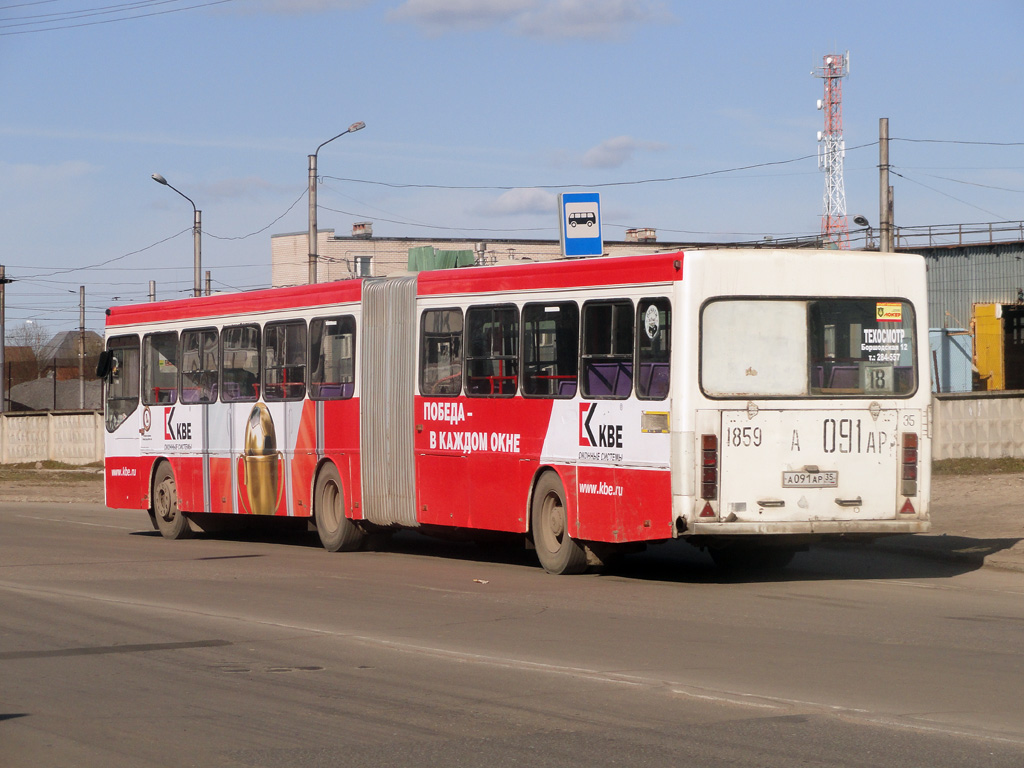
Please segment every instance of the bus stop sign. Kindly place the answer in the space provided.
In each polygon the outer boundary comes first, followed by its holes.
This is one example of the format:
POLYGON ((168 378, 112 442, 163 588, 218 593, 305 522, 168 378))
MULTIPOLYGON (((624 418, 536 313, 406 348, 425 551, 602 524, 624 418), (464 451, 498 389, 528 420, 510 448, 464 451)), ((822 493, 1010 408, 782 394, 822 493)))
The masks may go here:
POLYGON ((603 254, 603 246, 600 210, 600 198, 598 193, 564 193, 559 195, 560 221, 560 235, 562 255, 568 257, 596 256, 603 254))

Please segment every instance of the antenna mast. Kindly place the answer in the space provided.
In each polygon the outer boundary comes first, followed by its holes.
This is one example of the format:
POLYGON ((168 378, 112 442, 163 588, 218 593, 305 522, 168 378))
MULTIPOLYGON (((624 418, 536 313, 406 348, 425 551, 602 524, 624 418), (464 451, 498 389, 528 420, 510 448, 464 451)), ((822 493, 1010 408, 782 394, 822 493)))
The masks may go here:
POLYGON ((823 65, 811 73, 824 80, 824 100, 818 100, 817 107, 824 112, 824 130, 818 133, 818 168, 826 173, 821 232, 824 246, 834 248, 850 248, 843 174, 843 164, 845 153, 845 143, 843 137, 842 104, 842 79, 849 74, 849 51, 845 55, 830 54, 823 57, 823 65))

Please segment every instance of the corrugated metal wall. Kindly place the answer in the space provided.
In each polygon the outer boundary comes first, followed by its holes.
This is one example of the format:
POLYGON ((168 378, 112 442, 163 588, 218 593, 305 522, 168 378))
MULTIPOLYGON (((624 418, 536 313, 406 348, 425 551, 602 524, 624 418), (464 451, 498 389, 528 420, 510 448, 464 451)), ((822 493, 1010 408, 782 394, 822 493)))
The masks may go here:
POLYGON ((937 248, 915 248, 914 252, 925 255, 928 272, 929 318, 932 327, 969 328, 973 303, 1017 303, 1019 290, 1024 290, 1024 243, 1011 243, 937 248))

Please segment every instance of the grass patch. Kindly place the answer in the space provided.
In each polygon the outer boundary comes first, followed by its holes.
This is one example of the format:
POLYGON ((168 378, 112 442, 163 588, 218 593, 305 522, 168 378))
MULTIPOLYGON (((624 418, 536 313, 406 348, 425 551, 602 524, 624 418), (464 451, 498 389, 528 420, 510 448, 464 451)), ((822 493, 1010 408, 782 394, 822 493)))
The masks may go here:
POLYGON ((80 465, 74 464, 69 464, 57 461, 45 460, 45 461, 14 463, 0 465, 0 469, 31 469, 62 470, 101 469, 104 467, 103 461, 80 465))
POLYGON ((41 482, 62 485, 102 481, 103 477, 102 470, 103 466, 102 462, 96 462, 85 465, 72 465, 54 461, 41 461, 0 465, 0 481, 16 482, 20 481, 41 482))
POLYGON ((983 458, 962 458, 956 459, 937 460, 933 462, 932 467, 933 474, 940 475, 975 475, 1024 473, 1024 459, 1008 458, 987 459, 983 458))

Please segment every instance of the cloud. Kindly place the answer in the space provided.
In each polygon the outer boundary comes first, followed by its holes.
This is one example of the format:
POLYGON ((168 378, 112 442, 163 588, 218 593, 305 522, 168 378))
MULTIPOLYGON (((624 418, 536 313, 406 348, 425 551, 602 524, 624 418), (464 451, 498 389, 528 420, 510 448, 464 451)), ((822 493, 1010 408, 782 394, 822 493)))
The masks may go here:
POLYGON ((244 178, 228 178, 208 183, 195 185, 197 189, 196 196, 207 200, 215 198, 220 199, 238 199, 249 200, 259 198, 264 192, 281 193, 280 185, 274 185, 264 179, 254 176, 244 178))
POLYGON ((479 212, 485 215, 494 216, 534 214, 550 214, 553 218, 557 212, 557 196, 547 191, 534 188, 517 188, 505 192, 496 199, 480 207, 479 212))
POLYGON ((537 6, 538 0, 407 0, 388 15, 391 19, 397 21, 408 21, 419 25, 432 35, 456 29, 481 28, 505 23, 513 20, 537 6))
POLYGON ((523 36, 538 38, 610 39, 620 37, 638 25, 670 22, 675 18, 662 0, 406 0, 388 16, 393 20, 411 22, 420 26, 429 34, 434 35, 451 31, 507 25, 523 36))
POLYGON ((11 188, 52 188, 78 183, 84 178, 97 172, 100 167, 85 161, 67 161, 55 164, 43 165, 25 163, 11 164, 0 162, 0 173, 11 188))
POLYGON ((530 37, 553 38, 606 39, 622 37, 633 27, 648 24, 673 22, 674 17, 664 4, 655 0, 550 0, 518 17, 516 21, 521 33, 530 37))
POLYGON ((583 156, 582 163, 584 167, 609 169, 621 167, 631 160, 636 151, 662 151, 668 148, 667 145, 661 143, 640 141, 628 136, 619 136, 605 141, 587 151, 583 156))

